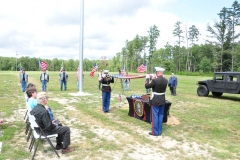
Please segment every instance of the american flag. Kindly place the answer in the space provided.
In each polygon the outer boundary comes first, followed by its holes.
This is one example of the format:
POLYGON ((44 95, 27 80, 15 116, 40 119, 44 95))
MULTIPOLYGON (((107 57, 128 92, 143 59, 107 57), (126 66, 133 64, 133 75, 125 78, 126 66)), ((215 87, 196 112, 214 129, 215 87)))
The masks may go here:
POLYGON ((141 65, 137 68, 138 72, 138 73, 142 73, 146 71, 146 64, 143 64, 141 65))
POLYGON ((119 102, 122 102, 122 97, 120 93, 118 97, 119 102))
POLYGON ((98 67, 96 62, 95 61, 92 71, 91 70, 90 75, 93 79, 94 76, 95 71, 96 72, 98 67))
POLYGON ((121 71, 121 75, 124 75, 125 71, 124 66, 123 66, 121 71))
POLYGON ((40 59, 39 60, 39 66, 41 69, 42 70, 46 70, 46 69, 48 66, 48 64, 40 59))
POLYGON ((78 66, 76 73, 76 78, 78 78, 78 77, 80 66, 78 66))

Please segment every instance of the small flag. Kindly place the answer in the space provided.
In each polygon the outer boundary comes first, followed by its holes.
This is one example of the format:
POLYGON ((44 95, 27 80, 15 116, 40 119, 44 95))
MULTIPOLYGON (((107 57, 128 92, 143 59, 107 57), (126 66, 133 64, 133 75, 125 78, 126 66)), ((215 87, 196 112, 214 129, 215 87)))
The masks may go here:
POLYGON ((120 93, 118 97, 119 102, 122 102, 122 97, 120 93))
POLYGON ((94 76, 95 71, 96 72, 98 67, 96 62, 95 62, 92 70, 89 75, 93 78, 94 76))
POLYGON ((63 62, 62 62, 60 70, 61 73, 63 69, 63 62))
POLYGON ((20 64, 20 72, 21 74, 23 69, 21 63, 20 64))
POLYGON ((39 60, 39 68, 42 70, 46 70, 46 69, 48 66, 48 64, 40 59, 39 60))
POLYGON ((138 72, 138 73, 142 73, 146 71, 146 64, 143 64, 141 65, 137 68, 138 72))
POLYGON ((125 72, 124 66, 122 66, 121 75, 123 76, 125 72))
POLYGON ((78 66, 76 73, 76 78, 78 78, 78 77, 80 66, 78 66))

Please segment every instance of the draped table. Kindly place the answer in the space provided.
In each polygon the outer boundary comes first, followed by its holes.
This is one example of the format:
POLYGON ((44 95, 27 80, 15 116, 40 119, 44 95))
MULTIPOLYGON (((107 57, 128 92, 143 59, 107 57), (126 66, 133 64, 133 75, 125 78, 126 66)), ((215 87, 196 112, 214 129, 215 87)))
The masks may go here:
MULTIPOLYGON (((128 101, 129 107, 129 111, 128 115, 147 122, 150 123, 151 123, 151 109, 150 102, 149 100, 139 99, 141 98, 136 98, 126 97, 126 98, 128 101)), ((169 114, 170 107, 172 103, 166 100, 164 111, 163 123, 165 123, 167 122, 167 118, 169 114)))

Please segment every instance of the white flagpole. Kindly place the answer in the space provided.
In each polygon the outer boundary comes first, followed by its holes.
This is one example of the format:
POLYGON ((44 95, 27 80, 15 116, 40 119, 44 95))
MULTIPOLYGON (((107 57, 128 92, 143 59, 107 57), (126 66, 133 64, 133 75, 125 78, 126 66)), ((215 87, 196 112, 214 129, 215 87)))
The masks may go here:
POLYGON ((79 87, 78 85, 79 89, 78 87, 79 92, 82 92, 83 85, 82 87, 83 81, 82 82, 83 75, 82 77, 83 73, 83 62, 82 64, 83 60, 83 45, 84 29, 84 0, 79 1, 81 2, 80 5, 80 37, 79 52, 79 65, 80 69, 79 67, 78 81, 79 87))

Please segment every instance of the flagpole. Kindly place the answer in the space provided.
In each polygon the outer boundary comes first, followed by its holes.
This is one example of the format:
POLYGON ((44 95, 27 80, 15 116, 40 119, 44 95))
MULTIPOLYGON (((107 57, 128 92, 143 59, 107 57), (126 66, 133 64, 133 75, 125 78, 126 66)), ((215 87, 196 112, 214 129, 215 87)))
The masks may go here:
POLYGON ((83 36, 84 27, 83 29, 84 25, 84 0, 80 0, 80 37, 79 52, 79 67, 78 82, 79 86, 78 84, 79 89, 78 87, 79 92, 82 92, 83 85, 82 87, 83 81, 82 82, 83 75, 82 77, 83 73, 83 62, 82 64, 83 60, 83 40, 84 34, 83 36))
POLYGON ((16 50, 16 52, 16 72, 17 70, 17 62, 18 54, 16 50))

